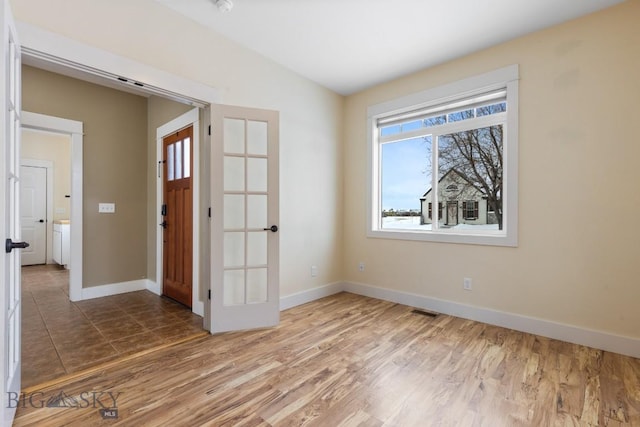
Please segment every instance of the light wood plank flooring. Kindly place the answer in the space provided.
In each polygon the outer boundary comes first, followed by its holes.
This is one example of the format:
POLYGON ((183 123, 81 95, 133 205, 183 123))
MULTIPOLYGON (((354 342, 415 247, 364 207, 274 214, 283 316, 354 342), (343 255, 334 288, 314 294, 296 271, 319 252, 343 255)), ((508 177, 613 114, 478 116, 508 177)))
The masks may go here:
POLYGON ((97 365, 194 335, 203 333, 202 317, 193 314, 191 310, 169 299, 160 297, 148 291, 140 291, 71 303, 68 296, 69 272, 56 264, 22 267, 22 387, 26 388, 90 368, 97 365))
POLYGON ((285 311, 277 328, 210 336, 130 360, 46 391, 35 399, 36 404, 19 407, 15 426, 85 426, 114 425, 137 426, 482 426, 607 426, 640 425, 640 360, 441 314, 434 318, 414 313, 410 307, 343 293, 285 311), (82 408, 33 408, 40 402, 58 395, 69 407, 90 395, 98 392, 100 403, 118 409, 118 419, 101 419, 100 404, 82 408))

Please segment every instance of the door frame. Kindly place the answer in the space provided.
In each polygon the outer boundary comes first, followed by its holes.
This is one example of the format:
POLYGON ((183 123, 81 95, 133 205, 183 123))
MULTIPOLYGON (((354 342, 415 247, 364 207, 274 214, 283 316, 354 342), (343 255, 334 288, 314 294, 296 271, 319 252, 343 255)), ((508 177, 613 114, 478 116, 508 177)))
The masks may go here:
MULTIPOLYGON (((53 221, 53 193, 54 189, 53 182, 53 162, 45 160, 32 159, 28 158, 20 158, 20 166, 35 167, 46 168, 46 225, 46 245, 45 262, 48 264, 53 262, 52 255, 53 248, 52 245, 53 221)), ((23 125, 23 130, 25 129, 23 125)))
POLYGON ((83 215, 83 122, 35 113, 22 111, 22 128, 67 135, 71 137, 71 190, 70 229, 71 238, 70 247, 70 262, 69 297, 71 301, 82 301, 83 253, 83 227, 82 223, 83 215))
MULTIPOLYGON (((204 317, 204 295, 201 295, 200 276, 200 168, 200 108, 193 108, 180 116, 157 128, 156 133, 156 224, 160 224, 163 220, 161 213, 161 209, 163 198, 162 162, 163 158, 163 137, 189 126, 193 125, 192 162, 192 209, 193 219, 192 242, 192 312, 204 317)), ((163 277, 163 233, 156 227, 156 286, 154 290, 158 295, 162 295, 163 277)))

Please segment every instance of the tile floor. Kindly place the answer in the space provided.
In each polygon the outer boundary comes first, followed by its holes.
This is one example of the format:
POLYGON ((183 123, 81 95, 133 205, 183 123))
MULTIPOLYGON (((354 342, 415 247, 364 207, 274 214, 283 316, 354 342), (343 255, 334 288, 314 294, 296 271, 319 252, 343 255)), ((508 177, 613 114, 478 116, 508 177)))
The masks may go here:
POLYGON ((202 332, 202 317, 195 315, 187 308, 169 299, 158 296, 148 291, 140 291, 72 303, 68 298, 68 271, 56 265, 22 267, 22 294, 23 298, 22 333, 22 388, 38 384, 128 355, 202 332))

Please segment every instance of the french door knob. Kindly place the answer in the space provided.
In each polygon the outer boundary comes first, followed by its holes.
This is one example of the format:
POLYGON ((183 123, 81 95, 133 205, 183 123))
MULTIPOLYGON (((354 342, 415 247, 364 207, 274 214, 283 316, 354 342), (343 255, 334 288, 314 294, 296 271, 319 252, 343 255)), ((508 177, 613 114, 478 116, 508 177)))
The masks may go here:
POLYGON ((13 249, 24 249, 29 247, 29 243, 25 242, 13 242, 12 239, 8 238, 5 242, 5 249, 6 253, 10 253, 13 249))
POLYGON ((274 233, 278 231, 278 227, 279 226, 275 225, 270 226, 272 227, 264 228, 265 231, 269 231, 274 232, 274 233))

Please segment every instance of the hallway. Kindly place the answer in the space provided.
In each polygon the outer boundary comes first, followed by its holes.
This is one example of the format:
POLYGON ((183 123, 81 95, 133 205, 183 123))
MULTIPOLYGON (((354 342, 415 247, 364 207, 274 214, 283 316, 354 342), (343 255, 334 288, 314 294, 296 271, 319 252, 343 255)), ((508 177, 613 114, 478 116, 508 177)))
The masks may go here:
POLYGON ((22 291, 23 303, 22 326, 22 388, 30 387, 112 361, 116 359, 204 333, 202 326, 202 317, 195 315, 187 308, 169 299, 160 297, 146 290, 72 303, 68 300, 69 272, 56 265, 22 267, 22 291))

